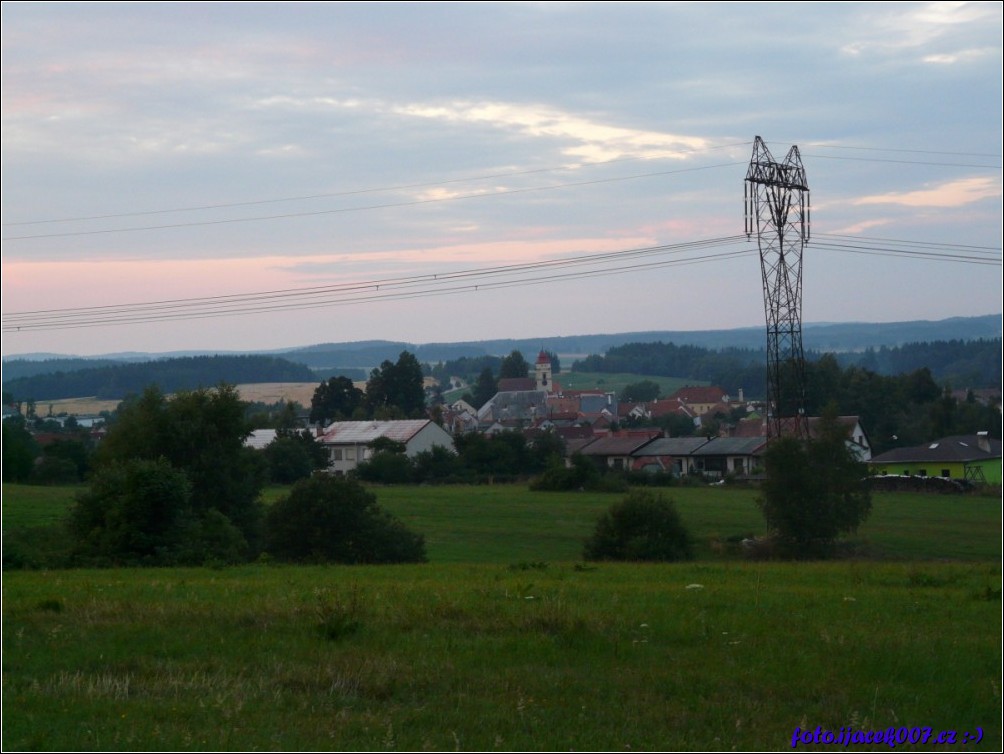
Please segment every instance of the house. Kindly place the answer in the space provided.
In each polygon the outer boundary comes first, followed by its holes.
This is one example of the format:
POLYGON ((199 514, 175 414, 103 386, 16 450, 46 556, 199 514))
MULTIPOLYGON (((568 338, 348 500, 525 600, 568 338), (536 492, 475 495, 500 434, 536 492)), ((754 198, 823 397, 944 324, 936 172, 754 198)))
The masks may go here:
POLYGON ((756 468, 761 465, 760 458, 767 445, 767 437, 738 438, 732 437, 715 437, 695 449, 690 456, 692 464, 691 472, 714 478, 721 478, 727 475, 750 476, 756 468))
MULTIPOLYGON (((860 462, 867 462, 872 458, 872 453, 869 439, 860 422, 860 416, 839 416, 836 421, 843 427, 847 434, 846 444, 860 462)), ((759 417, 747 417, 736 423, 729 432, 729 436, 733 438, 749 438, 766 437, 767 433, 766 419, 759 417)), ((818 437, 820 422, 820 417, 809 417, 807 422, 810 437, 818 437)))
POLYGON ((670 396, 670 400, 676 399, 683 403, 697 416, 705 414, 719 404, 729 403, 729 397, 722 388, 715 386, 708 387, 688 386, 679 389, 670 396))
POLYGON ((277 429, 259 429, 251 432, 244 442, 244 446, 256 450, 263 450, 272 442, 277 438, 277 429))
POLYGON ((632 466, 633 454, 663 434, 660 430, 635 430, 612 433, 598 437, 577 450, 582 455, 591 459, 600 467, 616 470, 629 470, 632 466))
POLYGON ((539 390, 516 390, 512 391, 500 391, 489 401, 480 408, 477 413, 478 422, 482 425, 489 425, 499 422, 513 421, 533 424, 536 420, 546 416, 547 408, 547 392, 539 390))
POLYGON ((359 463, 368 460, 372 455, 371 443, 381 438, 401 443, 405 446, 405 453, 409 458, 438 446, 454 451, 453 439, 445 430, 430 420, 415 420, 363 421, 334 422, 326 427, 317 439, 327 450, 329 459, 328 472, 340 475, 353 471, 359 463))
POLYGON ((694 452, 709 441, 703 437, 673 437, 669 438, 658 438, 649 443, 632 453, 633 459, 631 469, 635 471, 643 471, 649 473, 669 473, 675 476, 681 476, 691 473, 693 466, 691 458, 694 452))
POLYGON ((979 484, 1002 484, 1002 460, 1001 441, 989 437, 987 431, 975 435, 947 437, 917 446, 890 450, 871 459, 868 466, 874 473, 881 476, 893 475, 927 477, 937 477, 968 481, 979 484))
MULTIPOLYGON (((839 416, 836 421, 844 428, 847 435, 846 444, 860 462, 868 462, 872 457, 870 442, 861 424, 859 416, 839 416)), ((808 426, 810 437, 814 438, 818 436, 821 419, 820 417, 809 417, 808 426)))

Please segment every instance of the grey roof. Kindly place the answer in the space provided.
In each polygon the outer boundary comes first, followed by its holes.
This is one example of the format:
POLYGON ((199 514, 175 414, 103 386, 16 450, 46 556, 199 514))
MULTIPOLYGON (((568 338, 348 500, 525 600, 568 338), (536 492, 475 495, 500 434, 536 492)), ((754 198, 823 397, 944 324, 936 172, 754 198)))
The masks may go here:
POLYGON ((343 444, 364 445, 382 437, 398 442, 405 443, 409 441, 431 421, 427 419, 418 420, 358 421, 335 422, 327 427, 323 435, 317 440, 324 444, 343 444))
POLYGON ((528 391, 506 391, 497 393, 491 400, 479 409, 478 415, 479 421, 506 419, 526 419, 546 415, 546 407, 547 391, 530 390, 528 391))
POLYGON ((675 437, 673 438, 658 438, 632 454, 637 457, 654 456, 685 456, 690 455, 697 449, 706 444, 708 440, 703 437, 675 437))
POLYGON ((1001 444, 1000 440, 990 438, 986 440, 989 450, 984 450, 979 447, 980 438, 974 434, 970 436, 954 436, 944 438, 918 446, 894 449, 870 459, 872 464, 880 464, 910 462, 966 462, 998 458, 1002 457, 1001 444))
POLYGON ((598 437, 579 451, 584 455, 611 456, 623 456, 630 455, 652 441, 653 437, 635 435, 627 436, 618 436, 611 435, 598 437))
POLYGON ((586 414, 593 413, 599 413, 606 409, 616 413, 616 406, 609 403, 607 395, 597 394, 586 394, 579 397, 579 411, 586 414))
POLYGON ((695 450, 691 455, 700 456, 749 455, 755 454, 766 446, 767 438, 763 437, 731 437, 727 438, 714 438, 695 450))

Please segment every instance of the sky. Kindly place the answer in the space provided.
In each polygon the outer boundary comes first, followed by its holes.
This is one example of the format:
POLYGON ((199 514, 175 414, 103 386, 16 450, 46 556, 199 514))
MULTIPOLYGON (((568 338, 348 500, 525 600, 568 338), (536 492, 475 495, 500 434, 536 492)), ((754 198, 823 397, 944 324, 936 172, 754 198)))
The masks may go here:
POLYGON ((805 168, 811 203, 811 237, 803 252, 803 322, 886 322, 994 314, 1002 311, 1002 7, 1001 3, 249 3, 2 3, 2 354, 268 350, 322 343, 377 339, 427 343, 562 335, 761 326, 765 319, 757 236, 744 236, 744 182, 756 135, 780 162, 795 144, 805 168))

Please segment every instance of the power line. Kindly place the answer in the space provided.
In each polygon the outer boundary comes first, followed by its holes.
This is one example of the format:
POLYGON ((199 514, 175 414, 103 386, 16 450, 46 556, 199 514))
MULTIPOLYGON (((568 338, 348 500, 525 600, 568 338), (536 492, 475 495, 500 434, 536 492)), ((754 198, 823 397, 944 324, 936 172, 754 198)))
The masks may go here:
MULTIPOLYGON (((535 262, 412 276, 377 279, 332 285, 205 297, 89 307, 18 312, 3 314, 3 333, 69 329, 169 321, 191 320, 403 300, 476 292, 624 274, 667 267, 721 261, 753 254, 745 235, 739 235, 535 262), (739 245, 747 248, 696 255, 692 252, 739 245)), ((953 263, 1001 265, 1000 248, 956 245, 893 239, 872 239, 821 233, 811 247, 829 251, 953 263)))
POLYGON ((908 257, 933 261, 948 261, 960 263, 984 265, 1001 266, 1003 261, 999 258, 990 258, 989 256, 976 254, 965 255, 899 248, 886 248, 870 246, 859 246, 851 244, 842 244, 825 242, 813 242, 812 247, 875 256, 889 256, 908 257))
POLYGON ((908 149, 879 147, 867 147, 847 145, 839 145, 824 143, 807 143, 807 147, 864 151, 871 151, 914 154, 943 155, 969 157, 981 157, 1000 158, 1002 154, 994 153, 964 152, 908 149))
POLYGON ((297 289, 252 294, 101 307, 4 314, 4 332, 35 330, 72 329, 105 325, 242 315, 422 297, 511 287, 626 273, 680 264, 691 264, 748 254, 748 250, 625 264, 626 259, 644 259, 653 255, 679 254, 696 250, 745 243, 743 235, 673 245, 607 253, 593 256, 442 274, 390 279, 323 288, 297 289), (584 265, 607 265, 616 261, 616 267, 567 272, 563 270, 584 265))
POLYGON ((883 237, 861 236, 842 234, 822 233, 816 232, 815 237, 819 237, 857 241, 872 241, 890 244, 912 246, 926 248, 969 250, 973 251, 978 250, 1001 253, 1003 247, 997 246, 971 245, 943 242, 933 242, 897 239, 892 239, 883 237))
POLYGON ((992 165, 946 162, 892 159, 887 159, 825 155, 807 153, 803 156, 817 159, 836 160, 862 162, 870 162, 932 166, 987 169, 1001 169, 1001 164, 996 164, 992 165))

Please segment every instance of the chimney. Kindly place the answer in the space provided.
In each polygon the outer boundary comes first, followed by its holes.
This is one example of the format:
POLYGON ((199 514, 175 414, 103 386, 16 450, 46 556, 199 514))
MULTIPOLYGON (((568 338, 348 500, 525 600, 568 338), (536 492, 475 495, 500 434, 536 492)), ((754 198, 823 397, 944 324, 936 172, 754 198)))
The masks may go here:
POLYGON ((981 431, 977 433, 978 445, 979 449, 983 451, 988 453, 990 452, 990 448, 988 435, 988 431, 981 431))

